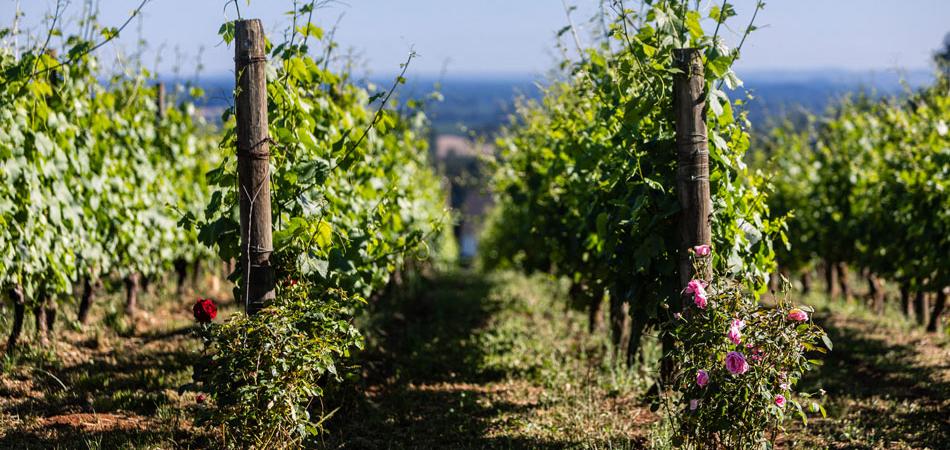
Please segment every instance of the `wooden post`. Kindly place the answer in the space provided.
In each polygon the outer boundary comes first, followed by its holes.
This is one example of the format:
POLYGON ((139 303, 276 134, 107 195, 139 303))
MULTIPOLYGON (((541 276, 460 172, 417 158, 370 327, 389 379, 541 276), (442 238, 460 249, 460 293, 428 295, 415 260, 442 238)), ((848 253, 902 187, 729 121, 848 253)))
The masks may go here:
POLYGON ((156 88, 157 86, 157 95, 156 99, 157 109, 157 117, 159 121, 165 117, 166 113, 166 87, 164 82, 158 82, 156 88))
POLYGON ((845 301, 850 301, 852 297, 852 291, 850 287, 850 273, 848 265, 846 262, 839 262, 837 266, 838 268, 838 281, 845 301))
POLYGON ((102 282, 97 278, 93 281, 91 275, 87 275, 84 279, 83 291, 78 312, 78 321, 83 325, 88 325, 88 314, 91 306, 95 299, 96 291, 102 287, 102 282))
POLYGON ((49 318, 47 306, 50 301, 56 301, 49 294, 41 291, 36 297, 37 302, 33 309, 35 318, 35 326, 39 342, 41 346, 46 347, 49 343, 50 318, 49 318))
POLYGON ((805 295, 809 294, 811 290, 812 278, 811 273, 811 269, 807 268, 802 270, 800 274, 800 279, 802 286, 802 294, 805 295))
MULTIPOLYGON (((694 48, 684 49, 674 49, 674 62, 681 73, 674 75, 673 100, 675 124, 677 170, 677 194, 681 209, 678 217, 680 236, 678 255, 679 280, 682 291, 680 302, 669 305, 670 313, 682 311, 688 316, 691 295, 684 292, 687 284, 697 276, 689 250, 695 246, 711 244, 711 208, 709 184, 708 145, 706 118, 704 67, 701 50, 694 48)), ((673 372, 675 361, 665 355, 661 361, 661 379, 667 384, 673 372)), ((663 354, 669 355, 675 343, 670 335, 663 338, 663 354)), ((706 264, 704 273, 699 275, 700 279, 711 279, 711 268, 706 264)))
POLYGON ((840 291, 839 289, 838 274, 837 268, 838 264, 834 262, 826 261, 825 264, 825 270, 826 292, 830 300, 835 300, 838 298, 840 291))
MULTIPOLYGON (((704 68, 701 50, 693 48, 687 49, 674 49, 674 59, 677 66, 682 72, 674 76, 674 104, 677 163, 677 194, 681 208, 679 219, 680 236, 679 263, 680 284, 683 289, 695 275, 689 249, 701 245, 711 245, 711 223, 712 219, 709 180, 708 149, 706 117, 704 68)), ((703 279, 710 279, 712 270, 707 264, 706 272, 699 276, 703 279)), ((689 296, 683 296, 684 308, 688 306, 689 296)))
POLYGON ((910 286, 906 281, 901 283, 900 288, 901 310, 906 317, 912 316, 913 312, 913 306, 911 301, 910 290, 910 286))
POLYGON ((926 330, 929 332, 936 332, 939 320, 946 306, 949 288, 945 288, 943 289, 939 289, 936 294, 933 310, 930 316, 926 330))
POLYGON ((915 314, 918 324, 923 325, 928 322, 928 315, 929 309, 928 294, 924 291, 926 284, 917 286, 917 290, 915 298, 915 314))
POLYGON ((880 280, 876 275, 876 274, 868 270, 867 277, 870 295, 874 309, 879 316, 884 314, 884 309, 887 298, 887 296, 883 289, 883 286, 880 280))
POLYGON ((238 185, 240 203, 240 213, 243 293, 246 313, 253 314, 260 310, 266 301, 275 299, 275 282, 272 261, 272 235, 269 166, 270 159, 267 108, 265 35, 260 20, 235 21, 235 69, 238 92, 235 101, 235 111, 237 126, 238 185))
POLYGON ((141 272, 133 272, 125 277, 123 280, 126 290, 126 296, 125 311, 128 316, 133 316, 137 309, 137 295, 141 278, 141 272))
POLYGON ((10 351, 16 347, 21 332, 25 314, 25 299, 21 285, 16 285, 10 290, 9 295, 11 300, 14 304, 14 319, 9 337, 7 343, 7 351, 10 351))

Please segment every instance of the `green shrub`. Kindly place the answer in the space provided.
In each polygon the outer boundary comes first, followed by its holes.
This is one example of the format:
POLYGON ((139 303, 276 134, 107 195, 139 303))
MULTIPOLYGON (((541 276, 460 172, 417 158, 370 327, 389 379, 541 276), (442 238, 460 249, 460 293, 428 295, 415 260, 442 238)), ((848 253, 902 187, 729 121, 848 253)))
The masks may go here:
MULTIPOLYGON (((824 415, 824 409, 810 398, 816 393, 795 392, 795 385, 804 373, 821 362, 809 359, 809 352, 826 352, 819 342, 831 349, 831 343, 822 329, 811 320, 812 308, 793 305, 787 298, 788 290, 773 306, 765 307, 739 283, 728 277, 717 276, 692 294, 694 301, 680 313, 671 316, 669 330, 676 342, 669 356, 676 366, 666 390, 654 409, 663 406, 666 417, 671 423, 673 445, 678 447, 702 449, 710 448, 753 449, 771 448, 786 418, 797 416, 807 423, 806 409, 824 415)), ((703 273, 706 258, 696 258, 699 273, 703 273)))
POLYGON ((253 316, 235 315, 222 324, 202 323, 200 333, 204 342, 203 358, 195 367, 195 388, 207 393, 212 408, 203 409, 199 422, 221 431, 223 440, 228 447, 281 448, 298 446, 309 436, 320 432, 322 423, 329 415, 322 401, 325 388, 340 381, 344 372, 340 360, 349 355, 349 348, 362 348, 361 335, 351 324, 347 311, 355 304, 365 301, 358 296, 349 296, 341 290, 322 290, 305 282, 282 285, 276 301, 253 316))

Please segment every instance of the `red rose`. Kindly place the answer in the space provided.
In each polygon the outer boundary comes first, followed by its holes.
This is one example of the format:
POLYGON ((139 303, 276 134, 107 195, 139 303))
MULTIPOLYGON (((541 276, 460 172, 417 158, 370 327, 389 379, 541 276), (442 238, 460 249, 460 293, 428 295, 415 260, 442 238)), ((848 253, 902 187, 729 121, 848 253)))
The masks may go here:
POLYGON ((212 320, 216 317, 217 308, 210 299, 198 299, 193 309, 194 316, 197 321, 204 323, 210 322, 212 320))
POLYGON ((196 398, 196 402, 199 404, 200 404, 204 402, 204 397, 202 395, 198 395, 196 398))

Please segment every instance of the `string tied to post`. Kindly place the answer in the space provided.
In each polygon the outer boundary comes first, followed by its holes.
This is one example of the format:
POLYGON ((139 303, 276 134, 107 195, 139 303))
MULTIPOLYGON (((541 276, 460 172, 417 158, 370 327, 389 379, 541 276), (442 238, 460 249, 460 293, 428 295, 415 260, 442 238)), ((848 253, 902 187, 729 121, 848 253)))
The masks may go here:
POLYGON ((685 145, 688 144, 697 144, 708 143, 708 138, 705 134, 697 133, 692 133, 687 136, 683 136, 677 135, 676 140, 677 144, 685 145))
POLYGON ((238 157, 261 160, 269 158, 271 154, 269 150, 258 151, 257 149, 265 143, 276 145, 276 143, 269 135, 250 148, 245 150, 240 148, 237 149, 236 153, 238 157))
POLYGON ((259 55, 254 56, 250 55, 242 55, 240 56, 236 56, 232 59, 237 62, 253 63, 258 62, 266 62, 268 57, 259 55))
POLYGON ((275 252, 273 248, 265 248, 257 246, 249 246, 249 248, 250 252, 258 254, 271 253, 275 252))

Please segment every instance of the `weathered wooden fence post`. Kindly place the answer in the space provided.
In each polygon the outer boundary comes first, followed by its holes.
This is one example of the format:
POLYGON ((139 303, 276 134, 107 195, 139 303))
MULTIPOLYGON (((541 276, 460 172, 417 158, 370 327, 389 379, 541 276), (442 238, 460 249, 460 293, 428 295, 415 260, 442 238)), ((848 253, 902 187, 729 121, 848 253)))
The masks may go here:
MULTIPOLYGON (((674 75, 674 104, 677 169, 677 194, 681 209, 678 217, 681 239, 678 251, 680 288, 684 289, 696 276, 689 250, 695 246, 711 244, 711 224, 712 218, 709 182, 708 147, 707 135, 704 68, 701 50, 693 48, 674 50, 674 62, 681 73, 674 75)), ((673 310, 689 311, 690 294, 683 294, 679 305, 670 305, 673 310)), ((661 368, 662 375, 668 380, 673 368, 673 361, 669 358, 664 358, 661 368)), ((673 343, 669 337, 663 341, 664 355, 672 350, 673 343)), ((706 273, 700 274, 698 278, 707 279, 711 278, 711 269, 707 264, 706 273)))
MULTIPOLYGON (((711 245, 711 226, 712 218, 709 179, 708 150, 706 116, 704 66, 702 60, 702 52, 698 49, 675 49, 674 56, 677 66, 683 72, 674 76, 674 99, 677 163, 677 193, 681 209, 679 219, 681 239, 679 251, 679 271, 681 288, 685 288, 688 283, 695 276, 693 264, 690 259, 689 249, 701 245, 711 245)), ((709 279, 711 275, 711 267, 707 266, 707 273, 701 274, 700 278, 709 279)), ((689 297, 683 296, 683 307, 688 305, 689 297)))
POLYGON ((156 94, 157 116, 159 121, 165 117, 166 113, 166 86, 164 82, 158 82, 156 86, 157 91, 156 94))
POLYGON ((262 308, 265 301, 275 299, 275 282, 272 261, 272 235, 269 166, 270 159, 267 108, 265 35, 260 20, 235 21, 235 68, 237 91, 235 102, 235 111, 237 126, 238 185, 240 203, 241 251, 243 290, 245 309, 248 314, 254 314, 262 308))

